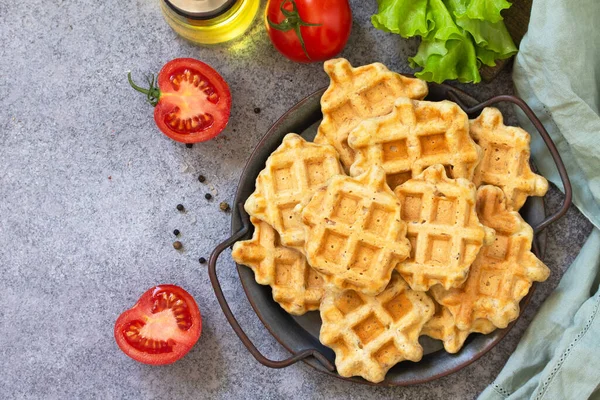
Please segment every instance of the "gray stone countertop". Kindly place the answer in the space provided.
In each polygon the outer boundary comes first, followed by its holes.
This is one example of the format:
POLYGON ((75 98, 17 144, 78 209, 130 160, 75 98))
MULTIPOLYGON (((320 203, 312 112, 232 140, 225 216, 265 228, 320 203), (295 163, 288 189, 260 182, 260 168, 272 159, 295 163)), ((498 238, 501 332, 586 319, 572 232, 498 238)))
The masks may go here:
MULTIPOLYGON (((552 290, 590 232, 590 224, 574 209, 548 230, 547 262, 554 274, 538 288, 522 319, 501 343, 475 363, 450 376, 426 384, 405 388, 377 388, 335 380, 301 363, 282 370, 269 369, 255 362, 227 323, 213 293, 206 268, 197 259, 208 256, 215 245, 228 236, 231 216, 219 210, 219 201, 232 202, 238 178, 252 149, 274 121, 303 97, 328 83, 321 64, 299 65, 283 59, 270 44, 260 17, 242 39, 221 46, 197 47, 178 37, 163 20, 158 1, 35 0, 0 3, 0 170, 0 304, 0 392, 3 398, 389 398, 436 399, 473 398, 491 383, 508 358, 540 304, 552 290), (177 57, 195 57, 215 67, 229 83, 233 97, 232 117, 226 130, 217 139, 188 148, 163 136, 154 125, 152 108, 127 84, 126 73, 131 69, 139 81, 145 72, 157 72, 165 62, 177 57), (170 366, 150 367, 129 359, 117 347, 112 335, 115 319, 147 289, 159 283, 176 283, 191 292, 202 310, 204 327, 200 341, 185 358, 170 366), (173 250, 173 229, 180 229, 184 250, 173 250), (174 206, 183 203, 187 210, 180 214, 174 206), (197 180, 199 173, 207 176, 204 185, 197 180), (203 197, 208 192, 214 196, 210 202, 203 197)), ((379 61, 400 72, 410 72, 406 59, 416 51, 418 43, 375 30, 369 21, 377 2, 353 0, 354 24, 350 40, 342 55, 356 65, 379 61)), ((259 348, 269 357, 280 359, 289 354, 272 338, 250 308, 228 252, 219 267, 224 291, 241 323, 259 348)), ((506 70, 493 83, 462 87, 480 99, 512 91, 510 73, 506 70)), ((563 196, 553 188, 547 197, 548 208, 555 209, 563 196)))

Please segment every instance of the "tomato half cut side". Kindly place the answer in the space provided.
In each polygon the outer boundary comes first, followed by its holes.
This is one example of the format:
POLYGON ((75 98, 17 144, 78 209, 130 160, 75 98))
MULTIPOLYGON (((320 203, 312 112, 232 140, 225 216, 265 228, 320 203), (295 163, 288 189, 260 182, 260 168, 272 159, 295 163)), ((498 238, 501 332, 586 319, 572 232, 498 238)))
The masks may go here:
POLYGON ((208 140, 219 134, 226 126, 230 116, 231 106, 231 95, 228 85, 218 73, 210 66, 198 60, 190 58, 177 58, 164 65, 158 75, 158 86, 160 90, 160 97, 154 112, 154 118, 157 125, 164 134, 177 141, 187 143, 194 143, 208 140))
POLYGON ((115 324, 114 334, 117 344, 124 353, 135 360, 149 365, 161 365, 173 363, 187 354, 199 339, 202 327, 202 321, 200 311, 193 297, 183 289, 174 285, 160 285, 150 289, 144 293, 133 307, 120 315, 115 324))

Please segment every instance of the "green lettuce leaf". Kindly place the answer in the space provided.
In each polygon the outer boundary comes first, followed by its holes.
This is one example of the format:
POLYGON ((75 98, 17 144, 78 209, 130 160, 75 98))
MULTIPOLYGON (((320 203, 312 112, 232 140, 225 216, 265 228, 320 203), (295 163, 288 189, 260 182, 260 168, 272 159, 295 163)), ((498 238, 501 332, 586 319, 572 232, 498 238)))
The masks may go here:
POLYGON ((475 49, 477 58, 480 62, 482 64, 492 67, 496 65, 496 60, 499 59, 498 54, 495 52, 478 46, 477 45, 475 49))
POLYGON ((371 21, 375 28, 388 32, 398 34, 405 38, 409 38, 415 36, 426 36, 433 28, 429 23, 427 16, 427 8, 428 0, 377 0, 378 4, 378 13, 372 16, 371 21))
POLYGON ((427 40, 447 40, 451 38, 459 39, 463 36, 459 28, 455 23, 451 14, 442 0, 429 0, 427 17, 433 27, 433 28, 428 35, 422 37, 427 40))
POLYGON ((478 48, 478 57, 484 64, 494 66, 495 60, 506 59, 517 53, 518 50, 514 43, 503 22, 493 23, 484 21, 468 20, 461 20, 457 22, 463 29, 471 34, 478 48), (490 61, 479 56, 480 52, 482 55, 484 52, 489 53, 494 59, 490 61))
POLYGON ((464 36, 460 39, 451 39, 444 42, 435 40, 431 41, 423 40, 416 55, 408 60, 413 68, 417 66, 424 68, 414 75, 422 79, 427 81, 440 83, 449 79, 456 79, 462 82, 472 82, 477 83, 481 81, 475 49, 471 40, 464 36))
POLYGON ((410 66, 423 68, 414 75, 429 81, 440 82, 449 79, 457 79, 462 82, 479 82, 481 78, 478 71, 481 64, 494 66, 497 59, 507 58, 516 53, 517 49, 502 20, 501 11, 511 6, 507 0, 378 0, 378 13, 372 16, 372 23, 378 29, 399 34, 404 37, 422 36, 422 40, 416 55, 409 58, 410 66))
POLYGON ((504 20, 500 13, 504 9, 509 9, 512 4, 505 0, 467 0, 468 4, 465 11, 465 16, 471 19, 475 19, 495 23, 504 20))
MULTIPOLYGON (((446 0, 446 4, 449 10, 454 16, 458 26, 471 35, 476 45, 477 58, 485 65, 496 66, 495 60, 504 59, 516 54, 517 49, 503 22, 501 21, 493 23, 489 21, 469 18, 467 10, 469 5, 469 0, 446 0)), ((497 15, 500 16, 500 10, 497 15)))
POLYGON ((413 67, 418 66, 424 68, 414 75, 425 80, 440 83, 447 79, 457 79, 462 82, 479 82, 481 79, 479 74, 476 53, 472 40, 456 24, 449 10, 442 0, 429 0, 429 8, 428 12, 429 18, 434 24, 434 28, 427 37, 423 38, 416 55, 408 60, 413 67))

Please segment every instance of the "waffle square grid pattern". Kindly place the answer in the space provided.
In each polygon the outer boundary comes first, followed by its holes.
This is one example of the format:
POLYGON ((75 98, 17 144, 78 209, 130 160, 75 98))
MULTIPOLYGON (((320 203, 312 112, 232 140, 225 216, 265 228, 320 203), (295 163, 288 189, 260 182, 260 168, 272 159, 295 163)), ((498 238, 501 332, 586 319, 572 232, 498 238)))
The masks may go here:
POLYGON ((475 320, 469 330, 462 330, 458 328, 453 317, 448 308, 441 306, 436 303, 436 313, 424 326, 421 334, 443 341, 444 348, 447 352, 452 354, 456 353, 461 349, 467 338, 472 333, 476 333, 489 334, 497 328, 491 322, 486 319, 479 319, 475 320))
POLYGON ((464 179, 449 179, 443 167, 439 164, 430 167, 417 177, 396 188, 395 193, 402 202, 402 219, 407 222, 408 230, 407 236, 411 244, 411 252, 409 258, 398 265, 397 270, 413 289, 425 291, 435 284, 440 284, 447 289, 461 286, 468 277, 469 269, 483 244, 493 242, 494 231, 480 223, 475 211, 476 193, 474 184, 464 179))
POLYGON ((533 230, 517 212, 507 210, 505 195, 500 188, 493 186, 484 186, 478 189, 477 211, 482 223, 496 230, 496 237, 493 243, 482 248, 471 267, 468 279, 462 287, 447 290, 439 286, 434 286, 431 291, 436 301, 450 310, 459 329, 464 330, 472 329, 473 323, 480 318, 487 319, 499 328, 504 328, 519 315, 519 302, 528 292, 533 282, 546 280, 551 271, 530 251, 533 238, 533 230))
POLYGON ((406 225, 401 219, 400 202, 386 184, 383 170, 379 167, 374 167, 362 175, 355 178, 340 175, 332 178, 327 186, 319 190, 302 210, 302 219, 306 228, 305 252, 311 266, 323 274, 326 280, 340 289, 352 288, 366 294, 377 295, 385 288, 396 265, 409 255, 409 246, 406 236, 406 225))
POLYGON ((253 270, 258 284, 271 286, 274 300, 287 312, 294 315, 301 315, 309 311, 318 310, 320 302, 324 292, 322 276, 309 266, 304 256, 296 250, 282 246, 278 234, 271 226, 257 218, 252 217, 251 222, 254 227, 254 233, 251 240, 236 242, 232 251, 232 256, 235 262, 248 266, 253 270))
POLYGON ((245 208, 249 215, 254 216, 266 222, 275 228, 280 235, 282 244, 296 249, 303 252, 304 238, 304 228, 294 208, 313 194, 315 190, 327 182, 330 177, 343 173, 337 153, 334 148, 328 145, 321 145, 307 142, 297 134, 289 134, 284 137, 282 144, 271 154, 266 163, 265 169, 261 171, 257 179, 255 192, 249 197, 245 204, 245 208))
POLYGON ((381 382, 388 370, 397 363, 404 360, 418 361, 422 358, 423 350, 417 340, 424 324, 430 319, 434 312, 434 303, 425 293, 411 290, 398 274, 394 273, 386 289, 377 296, 367 296, 352 290, 327 292, 321 304, 321 318, 323 322, 320 334, 321 342, 334 350, 336 354, 336 366, 339 374, 344 377, 359 375, 371 382, 381 382))
POLYGON ((441 164, 446 166, 448 177, 472 179, 475 168, 481 157, 481 150, 469 136, 469 125, 467 116, 457 104, 447 101, 435 102, 419 101, 400 98, 396 100, 392 112, 384 116, 363 121, 349 135, 348 143, 356 152, 356 158, 350 169, 350 175, 358 175, 373 165, 381 165, 386 172, 388 185, 393 189, 407 180, 415 177, 430 165, 441 164))
POLYGON ((529 164, 530 154, 530 136, 524 129, 504 125, 502 115, 498 109, 487 107, 482 111, 481 115, 470 122, 470 133, 474 139, 482 148, 484 153, 483 158, 476 170, 473 181, 478 187, 487 184, 500 187, 506 195, 508 209, 518 211, 524 204, 528 196, 544 196, 548 189, 548 181, 543 177, 533 173, 529 164))
POLYGON ((406 77, 389 70, 383 64, 375 63, 354 69, 346 59, 333 59, 325 62, 324 66, 325 72, 330 76, 330 85, 322 97, 321 104, 323 115, 323 120, 319 127, 314 143, 328 143, 334 146, 339 153, 342 163, 347 171, 354 160, 354 150, 348 146, 348 133, 363 120, 387 114, 392 110, 394 102, 397 98, 405 96, 409 98, 418 99, 424 98, 428 92, 426 83, 418 79, 406 77))

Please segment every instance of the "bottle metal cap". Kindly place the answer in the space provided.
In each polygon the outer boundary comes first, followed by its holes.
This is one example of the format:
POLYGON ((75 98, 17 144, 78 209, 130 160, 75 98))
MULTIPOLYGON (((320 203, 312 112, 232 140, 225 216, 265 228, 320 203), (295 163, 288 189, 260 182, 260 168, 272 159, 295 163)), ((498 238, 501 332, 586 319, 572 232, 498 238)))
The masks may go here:
POLYGON ((167 5, 175 12, 187 18, 194 19, 211 19, 227 11, 237 0, 164 0, 167 5))

